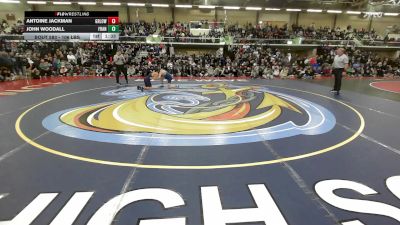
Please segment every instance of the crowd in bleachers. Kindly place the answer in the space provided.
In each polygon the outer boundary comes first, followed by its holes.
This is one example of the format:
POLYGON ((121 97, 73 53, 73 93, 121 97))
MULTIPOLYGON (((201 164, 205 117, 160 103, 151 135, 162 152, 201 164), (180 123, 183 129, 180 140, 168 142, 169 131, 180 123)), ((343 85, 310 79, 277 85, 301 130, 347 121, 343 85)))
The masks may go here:
POLYGON ((15 23, 10 23, 3 19, 1 22, 0 27, 0 34, 22 34, 24 29, 22 20, 17 20, 17 22, 15 23))
POLYGON ((179 22, 162 23, 153 21, 152 23, 141 21, 138 22, 121 24, 121 36, 146 36, 150 34, 158 34, 165 37, 175 37, 177 41, 185 41, 185 39, 179 39, 177 38, 187 37, 218 38, 225 36, 231 36, 237 39, 249 39, 253 38, 266 39, 293 39, 299 37, 310 40, 353 40, 354 38, 381 41, 397 41, 388 39, 387 35, 379 34, 372 28, 369 32, 366 28, 356 29, 349 25, 344 29, 339 27, 333 28, 328 26, 320 27, 317 26, 313 23, 307 26, 301 26, 294 25, 290 26, 287 24, 280 27, 267 24, 228 25, 224 26, 223 23, 218 23, 214 21, 210 22, 206 21, 200 21, 196 24, 179 22), (190 32, 190 28, 196 28, 198 27, 211 29, 209 33, 198 33, 195 35, 190 32))
MULTIPOLYGON (((332 47, 320 47, 315 56, 304 56, 283 50, 251 45, 231 46, 226 49, 224 53, 188 55, 172 54, 169 47, 164 45, 121 44, 101 43, 49 43, 1 42, 0 60, 10 67, 2 67, 0 80, 12 79, 18 76, 24 76, 28 75, 37 78, 41 76, 74 76, 83 75, 114 76, 116 71, 112 59, 116 51, 121 51, 127 60, 126 71, 129 76, 144 76, 150 71, 165 67, 173 76, 206 77, 238 77, 243 76, 255 78, 313 78, 317 76, 329 76, 331 72, 331 66, 335 53, 332 47)), ((350 59, 350 66, 347 72, 352 76, 371 76, 400 75, 400 58, 394 59, 384 58, 372 52, 348 49, 347 53, 350 59)))
POLYGON ((274 39, 290 39, 298 37, 301 37, 305 39, 326 40, 350 40, 356 37, 367 39, 384 40, 374 30, 368 31, 364 29, 355 29, 350 26, 344 29, 338 27, 334 28, 328 27, 317 27, 314 23, 308 26, 298 26, 294 25, 290 26, 286 25, 279 27, 266 24, 260 24, 256 25, 248 24, 243 26, 239 25, 227 25, 222 32, 218 29, 216 29, 215 22, 204 21, 205 27, 211 29, 211 33, 192 35, 189 28, 197 27, 192 24, 179 22, 173 23, 174 22, 166 23, 155 22, 150 23, 142 21, 138 21, 138 22, 126 24, 121 24, 121 36, 146 36, 150 34, 158 34, 165 37, 190 37, 197 36, 214 37, 218 38, 222 36, 232 36, 235 38, 251 38, 274 39))
MULTIPOLYGON (((136 21, 138 22, 120 24, 121 36, 147 36, 151 34, 156 34, 165 37, 199 37, 199 35, 194 35, 190 32, 190 28, 198 28, 199 23, 194 24, 178 22, 174 23, 175 22, 163 23, 154 21, 150 23, 142 21, 136 21)), ((221 37, 225 33, 217 31, 212 23, 208 24, 208 21, 204 21, 204 25, 202 24, 199 26, 209 29, 211 29, 209 33, 203 35, 209 37, 221 37)))
MULTIPOLYGON (((307 26, 286 25, 279 27, 266 24, 229 25, 223 26, 223 23, 218 23, 214 21, 205 21, 207 20, 196 23, 172 22, 166 23, 153 21, 153 22, 138 21, 131 23, 124 23, 120 24, 120 32, 121 36, 147 36, 153 34, 157 34, 166 37, 175 37, 177 41, 186 41, 178 38, 185 37, 219 38, 225 36, 232 36, 237 39, 261 38, 264 39, 292 39, 298 37, 305 39, 322 40, 351 40, 355 37, 362 39, 377 40, 385 40, 386 37, 381 36, 373 30, 369 31, 365 29, 355 29, 350 26, 344 29, 338 27, 334 28, 328 27, 317 27, 314 23, 307 26), (207 28, 211 29, 209 33, 202 33, 192 34, 189 29, 198 27, 207 28)), ((23 34, 23 21, 19 19, 16 23, 10 24, 4 19, 0 26, 0 34, 23 34)))

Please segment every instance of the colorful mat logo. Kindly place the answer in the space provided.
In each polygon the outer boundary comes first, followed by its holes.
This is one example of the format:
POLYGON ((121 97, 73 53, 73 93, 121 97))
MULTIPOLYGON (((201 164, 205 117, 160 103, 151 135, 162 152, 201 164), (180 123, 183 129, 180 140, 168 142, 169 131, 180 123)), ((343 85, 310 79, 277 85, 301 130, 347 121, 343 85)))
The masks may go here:
POLYGON ((101 142, 134 145, 167 146, 199 146, 236 144, 278 139, 299 135, 316 135, 328 132, 335 126, 336 120, 332 113, 320 105, 289 95, 273 91, 264 87, 252 86, 239 86, 224 84, 185 84, 176 89, 156 89, 152 91, 143 93, 131 87, 127 87, 103 92, 102 95, 115 97, 119 100, 64 110, 53 114, 45 118, 43 122, 44 127, 56 133, 70 137, 101 142))

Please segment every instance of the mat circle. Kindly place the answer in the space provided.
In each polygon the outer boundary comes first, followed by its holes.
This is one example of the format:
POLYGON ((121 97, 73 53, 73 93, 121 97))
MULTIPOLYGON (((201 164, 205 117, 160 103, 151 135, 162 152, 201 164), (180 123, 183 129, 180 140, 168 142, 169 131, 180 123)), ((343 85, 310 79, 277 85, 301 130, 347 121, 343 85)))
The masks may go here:
POLYGON ((259 166, 291 161, 311 157, 332 151, 349 143, 358 137, 364 129, 365 125, 365 121, 361 113, 351 106, 345 103, 330 97, 307 91, 278 86, 268 85, 262 85, 264 86, 300 92, 317 96, 336 102, 346 107, 356 114, 359 120, 360 124, 357 130, 348 138, 328 147, 311 152, 299 155, 282 158, 271 160, 234 164, 212 165, 202 165, 198 166, 192 165, 166 165, 129 163, 113 161, 101 160, 93 158, 78 156, 80 155, 69 154, 43 145, 28 137, 21 129, 21 122, 28 113, 38 107, 55 100, 72 95, 100 89, 108 88, 111 86, 90 89, 67 94, 52 98, 44 101, 33 106, 21 114, 16 121, 15 128, 17 133, 24 141, 37 148, 46 152, 67 158, 91 163, 114 166, 127 167, 131 167, 151 169, 197 170, 216 169, 237 168, 259 166))
POLYGON ((395 93, 399 94, 400 92, 400 81, 377 81, 375 82, 371 82, 370 85, 372 87, 376 89, 377 89, 393 93, 395 93))

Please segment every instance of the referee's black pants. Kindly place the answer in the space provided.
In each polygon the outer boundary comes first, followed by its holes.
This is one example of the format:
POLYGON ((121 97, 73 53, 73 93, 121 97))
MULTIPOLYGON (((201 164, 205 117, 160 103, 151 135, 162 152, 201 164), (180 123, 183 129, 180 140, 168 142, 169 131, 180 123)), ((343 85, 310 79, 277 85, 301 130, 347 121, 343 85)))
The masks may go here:
POLYGON ((127 72, 125 70, 125 66, 123 65, 116 65, 116 82, 119 83, 119 78, 122 71, 124 74, 124 76, 125 78, 127 84, 128 82, 127 72))
POLYGON ((333 72, 335 79, 333 90, 336 91, 340 91, 341 87, 342 75, 344 71, 344 69, 342 68, 337 68, 333 69, 333 72))

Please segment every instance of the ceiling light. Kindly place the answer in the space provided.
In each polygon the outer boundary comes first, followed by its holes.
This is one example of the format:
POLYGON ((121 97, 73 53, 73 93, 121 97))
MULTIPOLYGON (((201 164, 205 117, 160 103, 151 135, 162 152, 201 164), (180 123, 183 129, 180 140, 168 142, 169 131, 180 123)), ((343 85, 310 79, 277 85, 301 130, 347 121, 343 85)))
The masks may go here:
POLYGON ((198 7, 202 9, 215 9, 216 6, 208 5, 199 5, 198 7))
POLYGON ((225 6, 222 8, 230 10, 237 10, 241 8, 238 6, 225 6))
POLYGON ((362 13, 359 11, 348 11, 345 13, 349 14, 353 14, 358 15, 362 13))
POLYGON ((192 5, 175 5, 176 8, 192 8, 192 5))
POLYGON ((297 12, 301 11, 301 9, 286 9, 286 11, 297 12))
POLYGON ((400 14, 398 13, 384 13, 384 16, 397 16, 400 14))
POLYGON ((96 2, 78 2, 79 5, 96 5, 96 2))
POLYGON ((342 11, 340 10, 327 10, 327 13, 342 13, 342 11))
POLYGON ((141 7, 145 6, 145 3, 127 3, 128 6, 141 6, 141 7))
POLYGON ((244 9, 249 10, 262 10, 262 8, 260 7, 247 7, 244 9))
POLYGON ((20 1, 18 0, 0 0, 0 3, 20 3, 20 1))
POLYGON ((54 5, 70 5, 73 3, 69 2, 53 2, 54 5))
POLYGON ((307 9, 307 12, 318 12, 318 13, 322 12, 322 9, 307 9))
POLYGON ((383 12, 364 12, 364 14, 372 14, 370 15, 375 14, 383 14, 383 12))
POLYGON ((278 8, 265 8, 266 11, 280 11, 280 9, 278 8))
POLYGON ((44 1, 27 1, 28 4, 42 4, 43 5, 47 3, 44 1))
POLYGON ((114 2, 103 2, 103 5, 110 6, 120 6, 121 4, 122 3, 114 2))
POLYGON ((167 4, 152 4, 153 7, 169 7, 169 5, 167 4))

